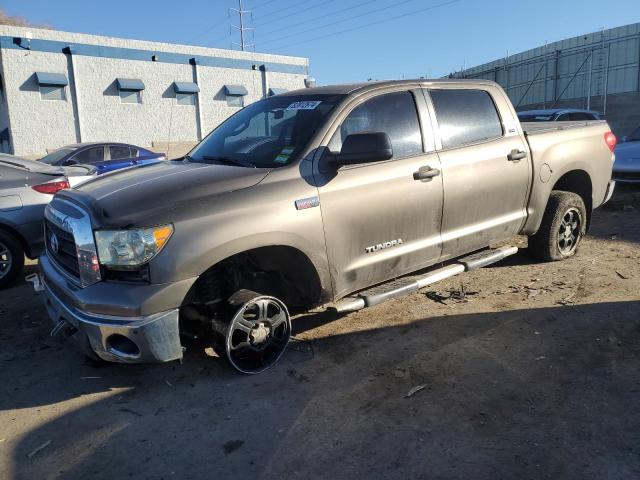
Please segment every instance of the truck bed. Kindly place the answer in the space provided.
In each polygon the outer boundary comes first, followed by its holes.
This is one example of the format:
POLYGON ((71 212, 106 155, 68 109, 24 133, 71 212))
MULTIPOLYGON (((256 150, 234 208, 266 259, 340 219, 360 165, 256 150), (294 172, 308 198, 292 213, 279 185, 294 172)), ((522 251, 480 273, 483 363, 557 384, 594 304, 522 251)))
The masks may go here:
POLYGON ((604 120, 589 120, 587 121, 568 121, 528 122, 521 122, 524 133, 528 136, 555 131, 565 130, 570 129, 608 123, 604 120))

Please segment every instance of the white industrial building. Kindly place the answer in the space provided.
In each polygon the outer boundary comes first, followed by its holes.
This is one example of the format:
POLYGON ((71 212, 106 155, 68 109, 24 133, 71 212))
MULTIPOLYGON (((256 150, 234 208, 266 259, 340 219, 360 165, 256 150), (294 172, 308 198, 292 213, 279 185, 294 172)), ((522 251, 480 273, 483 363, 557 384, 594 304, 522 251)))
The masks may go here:
POLYGON ((169 155, 175 154, 200 140, 223 120, 246 104, 277 93, 304 87, 308 72, 308 59, 302 58, 97 36, 23 27, 0 26, 0 150, 18 155, 37 156, 67 144, 95 141, 113 141, 131 143, 165 152, 171 145, 169 155))

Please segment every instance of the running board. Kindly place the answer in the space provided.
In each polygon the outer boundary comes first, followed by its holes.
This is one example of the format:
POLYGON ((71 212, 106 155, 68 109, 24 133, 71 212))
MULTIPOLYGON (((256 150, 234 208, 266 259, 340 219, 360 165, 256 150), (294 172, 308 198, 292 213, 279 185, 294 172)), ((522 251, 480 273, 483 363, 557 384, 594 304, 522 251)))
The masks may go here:
POLYGON ((354 296, 342 299, 329 309, 338 313, 346 313, 355 311, 382 303, 387 300, 404 296, 417 291, 426 286, 462 273, 495 263, 518 252, 518 247, 501 247, 494 249, 486 250, 458 259, 455 263, 430 272, 424 275, 404 277, 379 285, 358 293, 354 296))

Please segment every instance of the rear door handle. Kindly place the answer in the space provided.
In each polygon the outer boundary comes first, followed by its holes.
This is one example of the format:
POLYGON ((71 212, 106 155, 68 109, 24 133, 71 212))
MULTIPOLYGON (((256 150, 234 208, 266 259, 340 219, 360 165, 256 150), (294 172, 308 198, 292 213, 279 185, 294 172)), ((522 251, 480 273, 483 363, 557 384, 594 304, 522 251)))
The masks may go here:
POLYGON ((514 149, 507 156, 508 160, 511 161, 518 161, 524 159, 527 155, 525 151, 514 149))
POLYGON ((430 181, 434 177, 440 175, 440 169, 431 168, 430 166, 421 166, 419 170, 413 173, 413 179, 425 182, 426 181, 430 181))

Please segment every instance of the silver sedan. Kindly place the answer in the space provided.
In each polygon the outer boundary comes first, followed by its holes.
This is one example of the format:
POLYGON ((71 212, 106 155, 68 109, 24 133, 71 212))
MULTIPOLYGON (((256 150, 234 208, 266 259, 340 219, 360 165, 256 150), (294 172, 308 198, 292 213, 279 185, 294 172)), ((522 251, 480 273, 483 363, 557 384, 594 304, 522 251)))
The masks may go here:
POLYGON ((621 142, 616 146, 615 153, 616 158, 613 168, 613 177, 617 182, 626 183, 640 183, 640 126, 631 135, 621 138, 621 142))
POLYGON ((18 277, 24 264, 24 257, 35 258, 41 253, 43 246, 43 222, 44 208, 51 200, 56 192, 62 189, 71 187, 80 181, 92 178, 95 174, 95 167, 53 167, 39 162, 31 161, 10 155, 0 154, 0 288, 4 288, 18 277))

